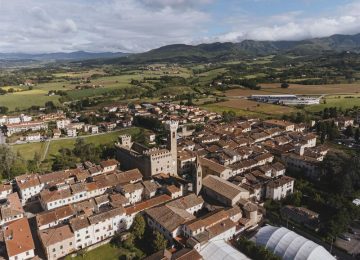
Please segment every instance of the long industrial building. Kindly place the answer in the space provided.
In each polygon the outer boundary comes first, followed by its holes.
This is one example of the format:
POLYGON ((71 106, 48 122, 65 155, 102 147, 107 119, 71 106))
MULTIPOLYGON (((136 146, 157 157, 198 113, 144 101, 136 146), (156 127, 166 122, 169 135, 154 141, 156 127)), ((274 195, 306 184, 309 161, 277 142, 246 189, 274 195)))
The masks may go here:
POLYGON ((311 97, 307 96, 287 95, 251 95, 249 99, 253 100, 266 103, 280 104, 287 105, 311 105, 320 104, 320 98, 311 97))

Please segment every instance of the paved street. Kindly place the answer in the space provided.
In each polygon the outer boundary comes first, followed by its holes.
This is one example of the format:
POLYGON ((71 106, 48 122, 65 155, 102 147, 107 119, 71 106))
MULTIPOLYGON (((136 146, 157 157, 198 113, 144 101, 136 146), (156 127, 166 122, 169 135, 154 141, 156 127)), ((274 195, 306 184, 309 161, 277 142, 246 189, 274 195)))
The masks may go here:
POLYGON ((1 130, 0 131, 0 144, 5 144, 6 142, 6 138, 1 130))

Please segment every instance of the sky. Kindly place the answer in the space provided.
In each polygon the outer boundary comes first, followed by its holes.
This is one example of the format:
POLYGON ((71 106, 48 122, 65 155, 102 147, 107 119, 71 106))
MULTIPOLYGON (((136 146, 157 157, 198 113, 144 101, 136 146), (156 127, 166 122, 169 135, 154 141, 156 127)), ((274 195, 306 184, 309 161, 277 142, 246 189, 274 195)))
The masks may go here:
POLYGON ((165 45, 181 43, 188 44, 195 44, 215 42, 239 42, 245 39, 258 40, 297 40, 329 36, 335 34, 351 34, 360 33, 360 0, 0 0, 0 53, 16 52, 31 53, 68 52, 77 51, 102 52, 108 51, 115 52, 142 52, 165 45))

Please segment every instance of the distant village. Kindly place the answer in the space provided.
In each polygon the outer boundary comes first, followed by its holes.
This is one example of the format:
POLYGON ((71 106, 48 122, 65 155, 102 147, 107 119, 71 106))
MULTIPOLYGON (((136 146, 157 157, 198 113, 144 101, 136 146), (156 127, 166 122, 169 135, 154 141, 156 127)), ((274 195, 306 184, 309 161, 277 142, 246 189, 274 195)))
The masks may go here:
MULTIPOLYGON (((232 250, 229 242, 248 230, 255 230, 257 234, 256 244, 262 245, 272 238, 276 230, 262 225, 266 211, 264 207, 264 200, 281 200, 294 192, 295 179, 286 174, 287 170, 295 169, 312 178, 316 178, 319 171, 319 166, 330 149, 317 143, 317 135, 310 129, 316 124, 296 124, 282 120, 238 119, 231 122, 222 122, 222 115, 204 110, 198 107, 161 102, 152 104, 147 103, 129 106, 119 105, 104 107, 101 113, 88 112, 101 119, 110 112, 114 115, 110 121, 101 120, 95 125, 83 123, 75 112, 69 116, 62 112, 32 116, 26 115, 2 117, 0 121, 4 133, 8 138, 16 136, 19 142, 37 142, 51 138, 74 138, 80 134, 95 135, 100 133, 133 126, 135 117, 151 117, 166 126, 166 145, 157 145, 155 141, 157 132, 147 135, 151 147, 135 142, 130 135, 120 135, 115 145, 116 156, 98 164, 88 161, 77 164, 76 168, 47 173, 35 173, 18 176, 0 185, 2 240, 3 256, 7 259, 33 259, 39 252, 48 259, 57 259, 109 242, 116 234, 127 234, 137 214, 141 214, 151 228, 161 233, 166 239, 171 250, 160 252, 151 259, 191 259, 204 259, 214 250, 232 250), (202 124, 200 130, 188 127, 195 124, 202 124), (34 225, 30 224, 29 219, 34 219, 34 225)), ((282 209, 282 213, 297 221, 310 224, 318 217, 317 213, 303 208, 290 206, 282 209)), ((355 118, 337 118, 337 126, 342 129, 355 124, 355 118)), ((328 259, 334 259, 323 247, 316 245, 317 250, 328 259)), ((239 251, 234 251, 236 259, 249 259, 239 251)), ((313 253, 307 249, 306 253, 313 253)))

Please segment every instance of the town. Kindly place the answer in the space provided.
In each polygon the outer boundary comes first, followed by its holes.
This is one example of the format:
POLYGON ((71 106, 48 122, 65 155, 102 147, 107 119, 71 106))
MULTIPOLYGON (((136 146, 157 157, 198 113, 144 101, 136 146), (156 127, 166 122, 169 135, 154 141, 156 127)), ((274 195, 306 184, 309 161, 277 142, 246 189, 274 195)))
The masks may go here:
MULTIPOLYGON (((314 127, 316 122, 298 123, 277 119, 264 120, 253 118, 224 120, 225 116, 196 107, 163 102, 124 106, 120 104, 102 108, 104 114, 113 114, 113 120, 92 125, 82 122, 76 117, 69 118, 61 112, 40 115, 35 118, 23 114, 18 117, 2 117, 4 135, 10 137, 15 135, 26 142, 36 142, 50 138, 54 139, 76 137, 79 130, 93 136, 102 131, 112 131, 117 128, 130 128, 136 120, 144 126, 163 126, 165 135, 158 139, 156 130, 147 133, 144 143, 135 142, 130 134, 119 135, 116 143, 114 156, 97 164, 90 161, 77 162, 76 167, 47 173, 31 173, 17 176, 12 180, 1 185, 1 218, 4 243, 3 257, 10 259, 29 259, 35 256, 56 259, 84 252, 118 239, 125 241, 141 218, 150 229, 163 238, 164 250, 154 253, 153 259, 162 259, 171 255, 171 259, 207 259, 215 251, 231 252, 235 259, 248 259, 241 251, 234 250, 233 246, 242 234, 253 234, 251 238, 258 247, 270 243, 291 243, 287 240, 275 241, 274 232, 281 232, 283 237, 288 233, 302 241, 292 253, 319 254, 326 259, 334 258, 324 247, 284 227, 278 229, 270 225, 265 225, 267 213, 264 201, 279 201, 293 195, 296 178, 287 175, 288 171, 301 171, 304 176, 315 179, 320 175, 320 164, 330 149, 320 143, 314 127), (52 136, 43 136, 44 130, 48 130, 49 125, 53 125, 52 136), (302 249, 303 243, 312 243, 311 249, 302 249)), ((296 222, 305 223, 312 229, 316 229, 319 214, 301 207, 285 206, 280 213, 296 222)), ((339 117, 337 124, 341 130, 355 125, 357 119, 339 117)), ((285 249, 276 253, 285 256, 285 249)))

